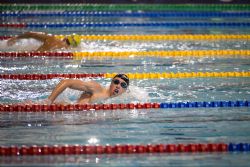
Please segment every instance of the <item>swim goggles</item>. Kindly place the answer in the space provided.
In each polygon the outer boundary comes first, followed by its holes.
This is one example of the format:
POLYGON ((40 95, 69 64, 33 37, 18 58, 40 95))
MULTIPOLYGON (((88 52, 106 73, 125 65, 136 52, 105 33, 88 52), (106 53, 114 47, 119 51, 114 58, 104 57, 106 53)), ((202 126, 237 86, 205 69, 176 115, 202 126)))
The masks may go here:
POLYGON ((117 77, 122 79, 123 80, 127 83, 128 86, 129 84, 129 79, 127 75, 123 74, 118 74, 114 76, 113 79, 117 77))
POLYGON ((121 81, 117 79, 114 79, 113 82, 115 85, 119 85, 120 84, 122 88, 126 89, 128 86, 126 82, 121 81))

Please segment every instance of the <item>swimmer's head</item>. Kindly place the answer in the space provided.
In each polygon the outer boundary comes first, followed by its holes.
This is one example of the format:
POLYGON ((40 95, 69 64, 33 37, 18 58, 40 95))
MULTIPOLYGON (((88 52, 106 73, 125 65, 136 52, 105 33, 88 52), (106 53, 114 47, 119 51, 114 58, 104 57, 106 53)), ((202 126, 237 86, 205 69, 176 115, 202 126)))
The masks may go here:
POLYGON ((81 40, 81 37, 79 35, 73 34, 74 35, 70 35, 65 38, 66 43, 70 46, 75 47, 76 47, 80 44, 81 40))
POLYGON ((116 74, 118 75, 114 76, 110 85, 110 92, 111 96, 114 96, 112 97, 120 95, 126 91, 129 85, 129 79, 127 75, 123 74, 116 74))

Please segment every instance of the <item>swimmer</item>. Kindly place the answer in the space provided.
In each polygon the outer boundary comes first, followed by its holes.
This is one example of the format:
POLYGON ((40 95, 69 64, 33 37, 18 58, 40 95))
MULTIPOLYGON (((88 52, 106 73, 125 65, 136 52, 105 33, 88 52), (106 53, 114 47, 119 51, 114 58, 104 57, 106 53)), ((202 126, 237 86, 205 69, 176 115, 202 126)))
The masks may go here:
POLYGON ((16 37, 14 37, 8 40, 7 44, 10 46, 16 43, 18 41, 16 40, 32 38, 42 42, 44 43, 35 51, 41 51, 41 52, 45 51, 49 51, 53 50, 67 48, 65 49, 72 47, 76 47, 80 44, 81 40, 80 36, 78 35, 72 34, 74 35, 70 35, 61 40, 55 37, 55 36, 40 32, 27 32, 23 34, 16 37))
POLYGON ((53 104, 55 100, 66 88, 70 88, 76 90, 83 91, 83 92, 80 97, 77 101, 77 104, 86 104, 93 103, 97 101, 104 100, 118 96, 124 93, 127 89, 129 85, 129 79, 127 75, 123 74, 117 74, 112 80, 110 86, 107 88, 102 87, 100 84, 94 81, 85 82, 80 80, 69 79, 63 80, 58 84, 52 92, 50 96, 43 102, 46 104, 53 104))

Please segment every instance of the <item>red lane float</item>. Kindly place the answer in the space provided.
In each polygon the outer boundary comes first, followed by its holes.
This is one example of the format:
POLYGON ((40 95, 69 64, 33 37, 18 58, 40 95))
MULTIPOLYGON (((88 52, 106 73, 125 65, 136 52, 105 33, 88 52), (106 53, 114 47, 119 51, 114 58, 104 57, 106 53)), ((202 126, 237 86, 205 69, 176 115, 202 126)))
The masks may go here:
POLYGON ((129 103, 125 104, 121 103, 122 104, 84 104, 66 105, 62 105, 54 104, 50 105, 36 104, 30 105, 20 104, 16 104, 6 105, 0 104, 0 112, 48 112, 67 111, 78 111, 97 110, 114 110, 133 109, 141 109, 160 108, 160 103, 136 103, 138 104, 129 103))
POLYGON ((0 146, 0 156, 7 156, 30 155, 60 155, 83 154, 130 154, 153 153, 189 153, 212 152, 228 152, 228 144, 222 143, 210 143, 208 144, 156 144, 150 145, 152 144, 142 145, 133 145, 129 144, 123 145, 116 144, 116 145, 78 145, 79 144, 73 145, 55 145, 51 146, 47 145, 39 146, 35 145, 29 146, 24 145, 20 147, 14 146, 6 147, 8 146, 0 146))
POLYGON ((11 36, 0 36, 0 40, 6 40, 11 38, 11 36))
POLYGON ((0 24, 0 27, 13 28, 23 28, 27 27, 27 25, 23 23, 9 23, 5 24, 0 24))
POLYGON ((60 57, 69 58, 73 58, 73 53, 71 52, 0 52, 0 57, 14 57, 12 58, 19 57, 60 57))
POLYGON ((80 74, 0 74, 0 79, 4 79, 21 80, 44 80, 56 78, 90 78, 104 77, 104 74, 84 74, 84 73, 82 74, 78 73, 80 74))

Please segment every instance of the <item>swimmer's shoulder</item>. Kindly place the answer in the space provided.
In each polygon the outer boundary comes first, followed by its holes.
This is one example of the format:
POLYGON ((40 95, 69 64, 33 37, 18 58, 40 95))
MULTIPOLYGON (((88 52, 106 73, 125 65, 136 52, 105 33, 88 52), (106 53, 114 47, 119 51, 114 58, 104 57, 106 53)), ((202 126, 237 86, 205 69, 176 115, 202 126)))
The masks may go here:
POLYGON ((85 83, 87 83, 94 86, 98 87, 102 87, 101 84, 97 83, 99 82, 93 81, 88 81, 85 83))
POLYGON ((90 81, 86 82, 87 84, 93 88, 95 88, 93 89, 99 91, 104 89, 104 87, 102 85, 95 81, 90 81))

